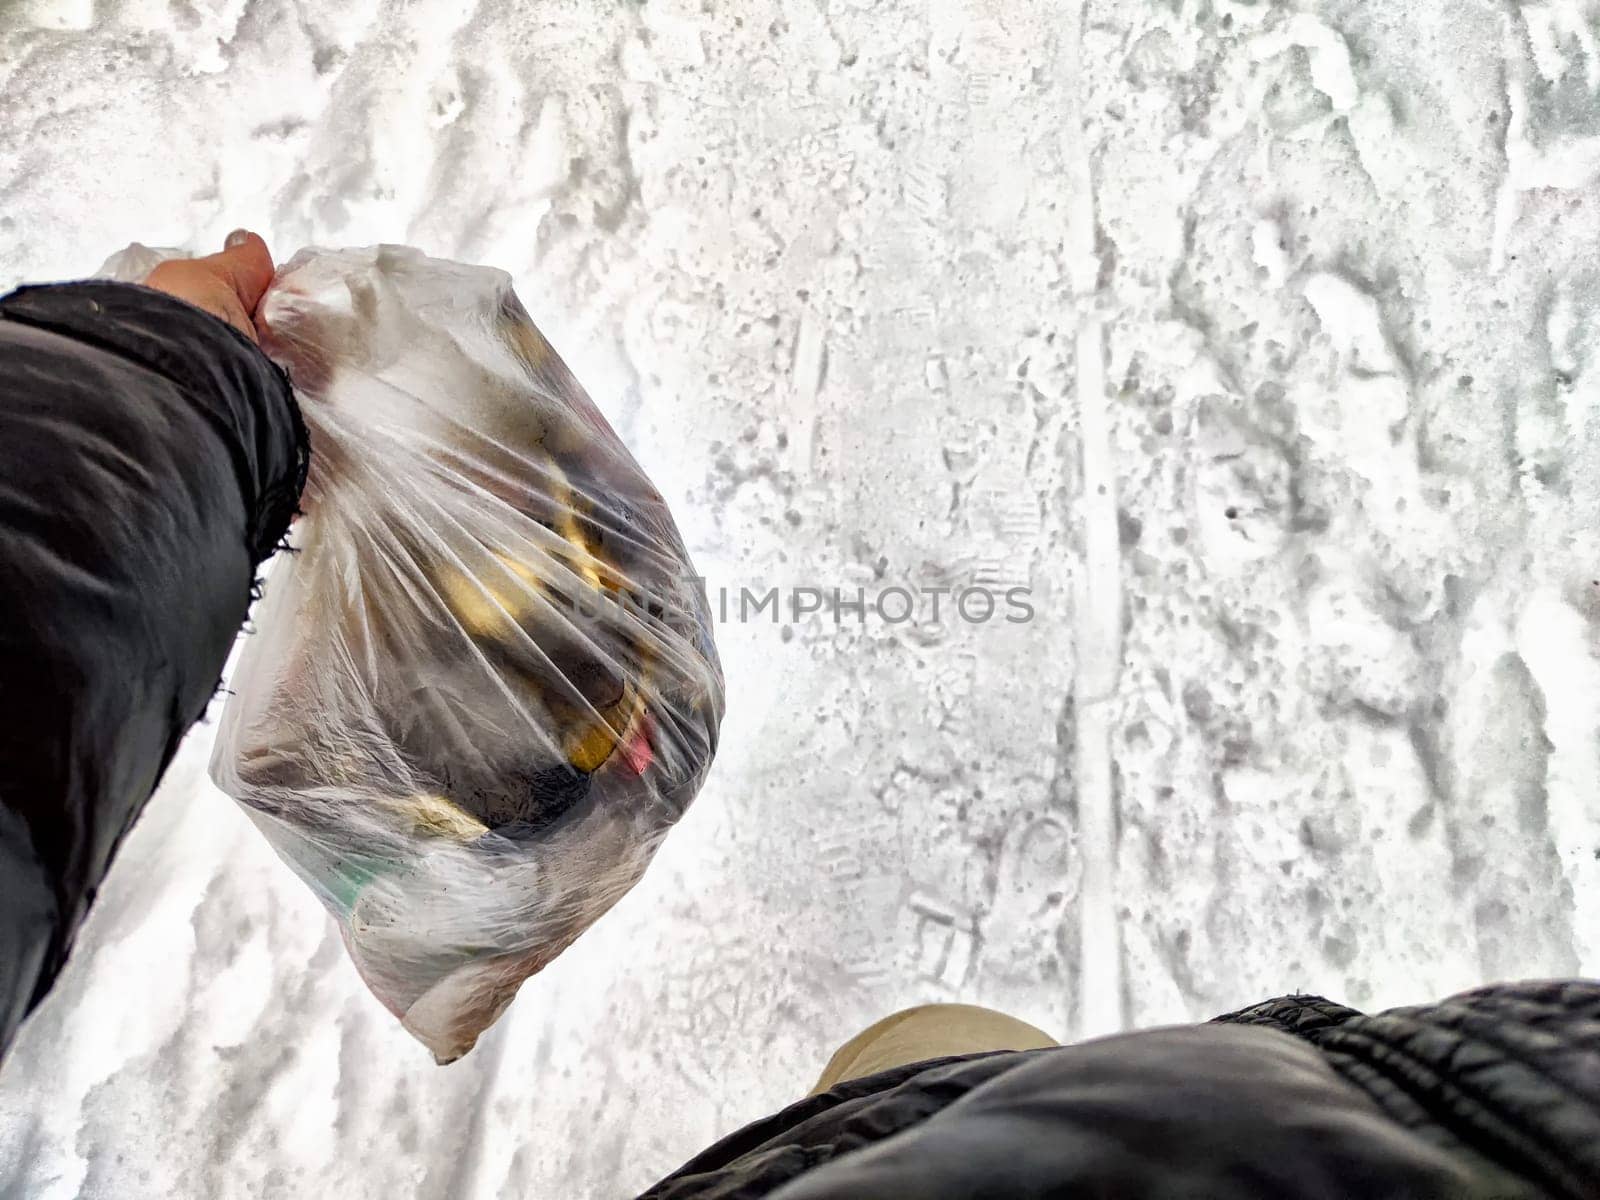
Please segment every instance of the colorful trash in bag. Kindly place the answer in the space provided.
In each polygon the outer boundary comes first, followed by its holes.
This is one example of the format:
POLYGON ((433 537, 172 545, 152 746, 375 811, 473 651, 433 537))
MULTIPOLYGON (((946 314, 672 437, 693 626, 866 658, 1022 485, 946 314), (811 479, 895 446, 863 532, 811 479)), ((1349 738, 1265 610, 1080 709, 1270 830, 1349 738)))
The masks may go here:
POLYGON ((282 268, 258 311, 263 348, 291 373, 310 433, 314 457, 291 554, 274 563, 223 712, 211 772, 337 919, 351 956, 370 989, 442 1063, 460 1057, 502 1012, 518 989, 638 881, 660 841, 695 795, 711 763, 722 711, 722 683, 703 592, 666 505, 520 305, 504 272, 430 259, 411 249, 304 251, 282 268))

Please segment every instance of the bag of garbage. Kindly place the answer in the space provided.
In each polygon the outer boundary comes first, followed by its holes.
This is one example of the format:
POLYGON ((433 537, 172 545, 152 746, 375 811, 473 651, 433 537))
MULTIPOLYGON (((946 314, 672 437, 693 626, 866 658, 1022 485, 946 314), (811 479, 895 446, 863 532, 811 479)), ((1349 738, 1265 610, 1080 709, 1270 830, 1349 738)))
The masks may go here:
POLYGON ((722 681, 703 590, 663 500, 519 303, 504 272, 428 258, 409 247, 302 252, 282 267, 257 312, 263 348, 290 373, 311 436, 313 459, 291 554, 273 564, 222 713, 211 772, 335 917, 366 985, 442 1063, 466 1053, 518 989, 632 887, 709 770, 722 712, 722 681))

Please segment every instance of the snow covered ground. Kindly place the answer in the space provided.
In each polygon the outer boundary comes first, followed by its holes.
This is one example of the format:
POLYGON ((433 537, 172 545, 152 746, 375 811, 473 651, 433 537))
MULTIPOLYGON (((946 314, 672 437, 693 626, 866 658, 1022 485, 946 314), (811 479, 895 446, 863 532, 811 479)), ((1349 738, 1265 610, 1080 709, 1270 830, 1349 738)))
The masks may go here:
POLYGON ((636 892, 541 977, 467 1060, 440 1069, 364 991, 319 906, 203 775, 211 731, 197 730, 122 855, 63 980, 0 1069, 0 1196, 35 1198, 618 1197, 645 1185, 716 1137, 803 1094, 830 1051, 864 1024, 910 1002, 955 998, 1005 1008, 1064 1037, 1200 1017, 1292 989, 1372 1007, 1418 1001, 1496 978, 1600 971, 1600 2, 1195 0, 12 0, 0 7, 0 284, 80 275, 130 239, 211 249, 237 224, 262 230, 276 251, 387 240, 502 267, 673 504, 697 563, 734 610, 719 629, 730 685, 723 751, 708 787, 636 892), (964 588, 1031 587, 1031 622, 918 611, 734 620, 741 589, 964 588))

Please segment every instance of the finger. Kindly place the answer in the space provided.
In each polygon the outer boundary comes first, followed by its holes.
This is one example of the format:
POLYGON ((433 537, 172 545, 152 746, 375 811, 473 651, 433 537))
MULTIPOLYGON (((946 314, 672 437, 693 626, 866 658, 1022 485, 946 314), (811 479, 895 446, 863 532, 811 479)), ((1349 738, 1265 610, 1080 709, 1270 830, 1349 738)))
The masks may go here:
POLYGON ((271 255, 263 239, 254 233, 240 230, 229 235, 224 251, 198 261, 214 271, 232 287, 247 312, 253 314, 274 275, 274 266, 271 255))
POLYGON ((217 303, 221 316, 252 341, 259 343, 259 339, 249 312, 244 308, 238 297, 233 291, 224 288, 220 290, 217 303))
POLYGON ((159 265, 146 276, 143 285, 167 293, 205 310, 233 325, 253 340, 258 340, 250 313, 245 309, 237 288, 231 278, 213 264, 208 264, 195 260, 172 260, 159 265))

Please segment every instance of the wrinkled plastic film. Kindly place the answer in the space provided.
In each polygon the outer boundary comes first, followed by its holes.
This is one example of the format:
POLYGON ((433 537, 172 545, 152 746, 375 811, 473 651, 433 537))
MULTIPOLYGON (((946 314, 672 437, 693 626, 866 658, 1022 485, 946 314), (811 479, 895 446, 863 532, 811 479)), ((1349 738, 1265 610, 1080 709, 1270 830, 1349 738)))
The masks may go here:
POLYGON ((211 772, 336 918, 353 961, 371 990, 443 1062, 461 1056, 501 1013, 523 981, 551 960, 635 883, 709 769, 722 711, 722 683, 703 593, 666 505, 519 303, 504 272, 429 259, 412 249, 304 251, 282 268, 257 313, 263 348, 291 374, 312 441, 313 460, 291 554, 273 566, 222 715, 211 772))

